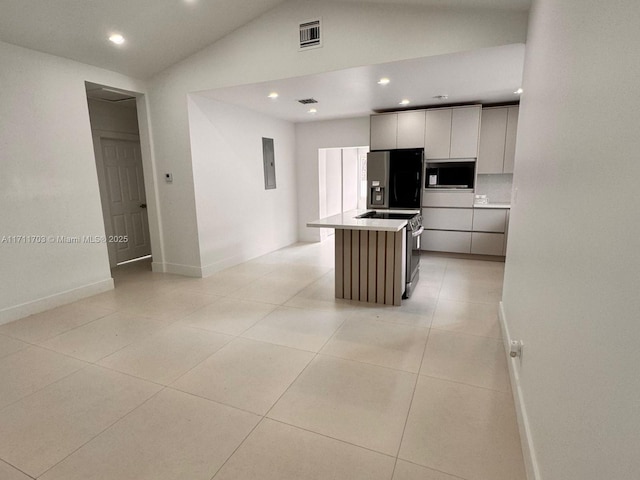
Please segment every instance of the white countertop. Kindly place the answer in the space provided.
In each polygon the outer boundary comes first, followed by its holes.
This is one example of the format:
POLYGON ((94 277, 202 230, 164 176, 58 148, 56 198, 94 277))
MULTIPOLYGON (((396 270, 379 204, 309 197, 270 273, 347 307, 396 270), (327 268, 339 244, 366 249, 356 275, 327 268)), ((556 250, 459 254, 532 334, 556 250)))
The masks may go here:
MULTIPOLYGON (((307 227, 324 228, 349 229, 354 230, 365 230, 388 231, 394 232, 399 231, 407 225, 407 220, 376 219, 372 218, 357 219, 355 217, 372 209, 356 209, 344 213, 331 216, 307 223, 307 227)), ((420 213, 419 210, 384 210, 385 212, 416 213, 420 213)))
POLYGON ((506 203, 490 203, 486 204, 474 204, 473 207, 475 208, 496 209, 510 209, 510 204, 506 203))

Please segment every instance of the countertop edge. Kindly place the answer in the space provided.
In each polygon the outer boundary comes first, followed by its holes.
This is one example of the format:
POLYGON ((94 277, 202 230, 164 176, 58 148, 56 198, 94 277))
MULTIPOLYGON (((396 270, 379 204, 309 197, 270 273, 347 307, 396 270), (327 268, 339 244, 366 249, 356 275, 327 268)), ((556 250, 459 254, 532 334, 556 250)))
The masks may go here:
MULTIPOLYGON (((326 228, 352 230, 377 231, 396 232, 400 231, 407 226, 408 221, 400 219, 379 219, 367 218, 357 219, 356 216, 371 210, 372 209, 358 209, 305 223, 307 227, 316 228, 326 228)), ((415 213, 420 213, 420 209, 415 209, 415 213)), ((390 213, 398 210, 389 209, 390 213)), ((404 212, 409 210, 401 210, 404 212)))
POLYGON ((364 225, 338 224, 326 224, 310 222, 306 224, 307 227, 318 228, 330 228, 335 229, 354 230, 377 231, 383 231, 396 232, 401 230, 407 226, 407 222, 405 219, 401 225, 397 226, 364 225))

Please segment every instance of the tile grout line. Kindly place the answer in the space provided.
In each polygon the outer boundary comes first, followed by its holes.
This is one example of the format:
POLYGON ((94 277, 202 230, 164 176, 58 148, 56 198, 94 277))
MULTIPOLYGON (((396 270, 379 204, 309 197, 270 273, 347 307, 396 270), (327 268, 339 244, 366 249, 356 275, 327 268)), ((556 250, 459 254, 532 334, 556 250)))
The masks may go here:
POLYGON ((121 417, 117 419, 110 424, 81 445, 79 446, 59 461, 38 475, 37 479, 38 478, 43 476, 58 465, 74 454, 86 445, 107 431, 130 415, 135 411, 157 396, 167 388, 163 387, 141 403, 126 413, 121 417))
POLYGON ((29 478, 29 479, 33 479, 35 480, 36 477, 34 477, 28 474, 16 466, 9 462, 9 461, 2 458, 0 458, 0 461, 8 465, 13 468, 17 471, 23 474, 29 478))
POLYGON ((512 391, 504 391, 491 388, 458 381, 448 379, 421 373, 417 375, 420 376, 440 381, 447 382, 454 384, 461 385, 473 388, 476 388, 487 391, 501 394, 510 395, 512 391))
POLYGON ((270 417, 265 417, 265 419, 300 430, 316 435, 332 440, 364 450, 380 455, 388 457, 391 459, 397 458, 392 454, 386 453, 367 447, 342 439, 334 437, 324 433, 317 432, 308 428, 303 427, 290 423, 277 419, 270 417))
POLYGON ((463 335, 478 338, 489 339, 496 340, 502 342, 504 338, 500 337, 495 337, 484 335, 470 333, 462 331, 452 330, 445 329, 431 326, 431 329, 439 332, 443 332, 448 334, 457 335, 463 335))
MULTIPOLYGON (((83 323, 72 327, 55 334, 50 337, 46 337, 41 339, 33 340, 40 342, 45 342, 62 335, 77 329, 95 322, 102 319, 106 317, 120 312, 120 310, 114 310, 106 314, 83 323)), ((28 344, 33 345, 40 346, 39 344, 31 342, 9 334, 5 333, 3 335, 13 339, 21 341, 28 344)), ((12 323, 21 321, 38 314, 34 314, 13 321, 2 325, 8 325, 12 323)), ((65 306, 71 305, 74 303, 62 305, 65 306)), ((49 310, 42 312, 39 313, 44 313, 49 310)))
POLYGON ((307 369, 312 362, 317 358, 319 352, 315 352, 314 356, 305 366, 300 372, 291 382, 283 392, 273 403, 271 406, 256 425, 236 448, 227 458, 223 463, 216 471, 210 480, 213 480, 224 467, 227 463, 246 441, 256 428, 263 423, 266 418, 271 418, 267 416, 284 395, 288 392, 291 387, 300 377, 307 369))
MULTIPOLYGON (((394 465, 391 478, 393 479, 397 465, 398 460, 408 422, 409 416, 410 415, 414 400, 418 382, 420 378, 419 372, 422 366, 422 360, 421 361, 420 366, 418 370, 414 384, 410 402, 407 411, 407 413, 398 445, 397 451, 396 452, 394 465)), ((425 343, 422 350, 422 358, 423 360, 425 354, 429 339, 431 333, 429 329, 425 343)))
POLYGON ((210 476, 210 480, 213 480, 224 467, 227 463, 235 454, 258 427, 264 421, 265 417, 263 416, 256 424, 247 434, 231 453, 220 466, 215 472, 211 478, 210 476))
POLYGON ((453 479, 466 480, 471 480, 473 479, 468 479, 457 475, 433 468, 433 467, 428 466, 420 464, 410 460, 402 459, 397 459, 404 462, 409 463, 413 465, 440 473, 444 474, 453 478, 453 479))
POLYGON ((79 372, 84 370, 93 364, 86 362, 82 362, 87 364, 62 377, 57 379, 46 385, 10 403, 0 408, 0 412, 1 412, 21 401, 23 401, 38 393, 47 388, 58 383, 79 372))

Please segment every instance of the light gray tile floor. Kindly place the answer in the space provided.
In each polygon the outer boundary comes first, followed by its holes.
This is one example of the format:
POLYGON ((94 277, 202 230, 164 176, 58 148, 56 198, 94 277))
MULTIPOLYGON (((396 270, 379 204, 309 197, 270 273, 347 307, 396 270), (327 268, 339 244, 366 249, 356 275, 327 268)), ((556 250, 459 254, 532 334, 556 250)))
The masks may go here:
POLYGON ((311 479, 341 478, 387 480, 524 480, 524 469, 497 312, 502 293, 503 263, 423 255, 421 278, 413 296, 400 307, 384 307, 334 299, 333 246, 331 241, 320 244, 296 244, 199 280, 151 272, 148 260, 114 269, 115 290, 0 326, 0 477, 11 479, 79 480, 166 479, 178 480, 311 479))

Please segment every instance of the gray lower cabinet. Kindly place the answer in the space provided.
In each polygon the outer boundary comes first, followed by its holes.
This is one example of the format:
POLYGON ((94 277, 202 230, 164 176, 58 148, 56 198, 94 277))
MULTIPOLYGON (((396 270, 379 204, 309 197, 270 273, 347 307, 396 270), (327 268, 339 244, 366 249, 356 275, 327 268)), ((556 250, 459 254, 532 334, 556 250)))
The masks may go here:
POLYGON ((422 249, 430 251, 462 253, 470 253, 471 249, 472 236, 472 232, 451 231, 443 230, 425 230, 422 235, 422 249))
POLYGON ((423 225, 426 229, 435 230, 472 231, 473 219, 473 208, 441 208, 423 208, 423 225))
POLYGON ((422 250, 431 251, 501 256, 505 256, 508 209, 457 208, 453 207, 426 207, 422 209, 424 232, 422 236, 422 250))
POLYGON ((506 226, 506 209, 475 209, 473 217, 473 226, 472 230, 476 232, 487 232, 504 233, 506 226))
POLYGON ((504 249, 505 235, 501 233, 472 232, 471 237, 471 254, 490 255, 500 256, 504 255, 504 249))

